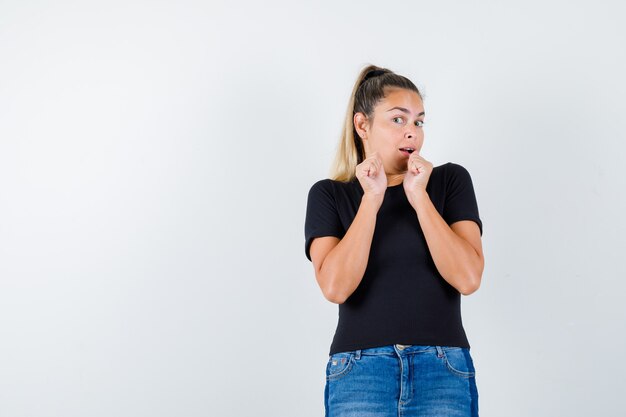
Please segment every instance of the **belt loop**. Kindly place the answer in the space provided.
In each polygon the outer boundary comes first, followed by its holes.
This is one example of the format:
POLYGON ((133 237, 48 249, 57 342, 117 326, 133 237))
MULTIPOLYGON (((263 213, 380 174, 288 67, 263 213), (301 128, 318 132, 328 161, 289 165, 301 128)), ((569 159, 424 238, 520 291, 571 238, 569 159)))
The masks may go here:
POLYGON ((437 351, 437 355, 439 358, 443 357, 443 350, 441 346, 435 346, 437 351))
POLYGON ((361 351, 360 349, 355 351, 355 358, 356 360, 360 360, 361 356, 361 351))

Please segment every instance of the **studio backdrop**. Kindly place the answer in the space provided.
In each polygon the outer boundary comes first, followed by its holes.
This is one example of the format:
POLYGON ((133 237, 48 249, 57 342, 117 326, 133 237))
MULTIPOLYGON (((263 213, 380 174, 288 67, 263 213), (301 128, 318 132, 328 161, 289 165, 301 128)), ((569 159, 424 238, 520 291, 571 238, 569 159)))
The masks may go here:
POLYGON ((328 177, 353 83, 365 64, 383 66, 411 79, 423 93, 425 113, 423 157, 437 166, 454 161, 471 173, 484 232, 482 236, 485 266, 479 291, 461 298, 463 319, 476 369, 480 414, 485 417, 620 416, 623 411, 625 323, 626 177, 622 168, 626 146, 626 54, 622 7, 618 1, 444 2, 398 1, 298 2, 276 1, 1 1, 0 9, 0 417, 222 416, 311 417, 324 415, 324 372, 339 307, 324 298, 304 251, 304 224, 307 192, 316 181, 328 177))

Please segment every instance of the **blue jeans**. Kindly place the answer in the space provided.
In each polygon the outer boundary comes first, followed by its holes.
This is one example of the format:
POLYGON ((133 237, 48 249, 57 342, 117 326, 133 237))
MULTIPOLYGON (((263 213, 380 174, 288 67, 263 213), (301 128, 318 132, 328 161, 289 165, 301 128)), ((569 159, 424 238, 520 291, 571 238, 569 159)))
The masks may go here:
POLYGON ((412 416, 429 417, 478 417, 478 393, 475 378, 475 370, 469 348, 457 347, 395 344, 386 346, 336 353, 330 356, 326 367, 325 404, 326 417, 408 417, 412 416))

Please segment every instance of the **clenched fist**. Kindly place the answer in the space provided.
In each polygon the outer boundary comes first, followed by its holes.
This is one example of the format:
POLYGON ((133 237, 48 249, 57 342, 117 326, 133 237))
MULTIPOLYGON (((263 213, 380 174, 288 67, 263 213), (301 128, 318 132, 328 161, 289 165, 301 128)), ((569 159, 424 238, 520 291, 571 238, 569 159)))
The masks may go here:
POLYGON ((387 177, 384 169, 383 162, 378 152, 374 152, 362 162, 356 166, 356 176, 360 183, 366 197, 371 198, 380 203, 382 203, 387 187, 387 177))
POLYGON ((416 152, 413 152, 409 157, 407 164, 407 171, 404 177, 403 182, 405 193, 409 201, 414 201, 414 198, 418 197, 421 192, 425 192, 433 167, 432 163, 425 159, 416 152))

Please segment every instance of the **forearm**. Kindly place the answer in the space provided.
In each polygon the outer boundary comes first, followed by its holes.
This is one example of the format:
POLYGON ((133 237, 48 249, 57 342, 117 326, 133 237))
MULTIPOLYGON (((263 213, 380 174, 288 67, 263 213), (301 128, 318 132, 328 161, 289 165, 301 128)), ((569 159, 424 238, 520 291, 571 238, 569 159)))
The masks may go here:
POLYGON ((466 294, 472 293, 477 287, 480 281, 481 267, 480 258, 476 251, 467 241, 456 234, 448 225, 438 212, 425 189, 414 197, 411 203, 416 211, 419 222, 435 265, 441 276, 461 293, 466 294))
POLYGON ((360 283, 366 270, 378 211, 380 204, 364 196, 354 219, 343 238, 327 255, 321 267, 321 273, 326 277, 328 298, 333 300, 339 304, 343 303, 356 289, 360 283))

